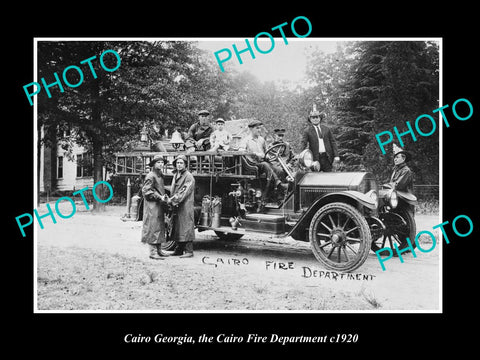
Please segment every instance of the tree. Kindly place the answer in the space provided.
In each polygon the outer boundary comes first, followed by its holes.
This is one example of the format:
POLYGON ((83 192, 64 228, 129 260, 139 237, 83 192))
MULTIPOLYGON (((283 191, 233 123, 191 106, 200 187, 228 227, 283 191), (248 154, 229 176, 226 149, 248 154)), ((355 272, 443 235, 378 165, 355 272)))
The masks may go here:
MULTIPOLYGON (((393 131, 395 125, 400 130, 404 129, 406 120, 414 121, 420 114, 429 113, 438 106, 438 46, 434 43, 419 41, 363 41, 361 42, 348 42, 335 53, 328 56, 316 53, 312 59, 310 78, 317 86, 317 90, 323 99, 328 99, 326 108, 333 120, 341 157, 347 170, 367 170, 377 174, 380 179, 386 180, 391 172, 391 154, 383 156, 375 139, 375 134, 387 130, 393 131)), ((438 181, 438 136, 432 136, 415 142, 403 137, 406 149, 415 147, 415 159, 412 163, 417 181, 424 183, 434 183, 438 181)))
MULTIPOLYGON (((182 107, 182 94, 180 76, 191 73, 193 58, 196 50, 190 42, 122 42, 87 41, 57 42, 46 41, 38 43, 39 80, 44 77, 47 83, 53 83, 55 72, 61 78, 65 68, 72 65, 80 66, 81 61, 96 56, 90 63, 98 77, 95 77, 86 64, 82 66, 84 78, 78 87, 64 87, 64 92, 56 91, 51 87, 52 97, 38 96, 38 131, 43 126, 46 135, 41 140, 46 142, 52 138, 58 139, 68 150, 74 142, 92 151, 94 184, 102 179, 102 169, 108 155, 120 150, 125 143, 133 137, 137 137, 144 124, 150 128, 159 123, 161 130, 189 122, 189 110, 182 107), (121 66, 115 72, 105 72, 98 60, 107 50, 113 50, 118 53, 121 59, 121 66), (67 138, 63 137, 63 133, 57 130, 72 130, 67 138)), ((81 77, 78 72, 71 71, 66 74, 69 84, 78 84, 81 77)), ((114 69, 116 58, 104 55, 105 66, 110 69, 114 69)), ((102 210, 104 204, 96 202, 93 209, 102 210)), ((103 193, 97 192, 101 199, 103 193)))

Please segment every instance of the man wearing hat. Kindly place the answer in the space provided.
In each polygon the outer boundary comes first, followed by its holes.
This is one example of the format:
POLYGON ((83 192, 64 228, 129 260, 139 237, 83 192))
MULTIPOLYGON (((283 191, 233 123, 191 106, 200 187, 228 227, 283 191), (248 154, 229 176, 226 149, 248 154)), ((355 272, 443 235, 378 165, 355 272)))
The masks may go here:
POLYGON ((263 123, 257 120, 252 120, 248 126, 252 134, 248 137, 244 146, 246 151, 254 154, 252 155, 245 156, 245 160, 248 165, 255 166, 258 168, 259 172, 266 175, 267 183, 265 189, 262 193, 262 204, 259 210, 261 211, 264 206, 267 199, 272 182, 274 183, 274 189, 281 189, 286 192, 288 188, 288 184, 283 184, 273 169, 272 165, 265 160, 266 144, 264 138, 260 135, 261 127, 263 123))
POLYGON ((406 162, 410 160, 411 156, 410 153, 397 146, 396 144, 393 144, 394 160, 394 166, 390 181, 391 186, 395 188, 397 191, 401 191, 413 194, 413 174, 411 170, 407 165, 406 162))
POLYGON ((164 182, 162 170, 164 163, 164 158, 156 154, 149 164, 151 171, 147 174, 141 191, 144 198, 143 223, 141 241, 148 244, 149 248, 149 258, 157 260, 162 260, 168 255, 161 250, 161 244, 165 242, 165 221, 164 216, 163 203, 167 201, 167 197, 164 190, 164 182))
POLYGON ((183 258, 193 257, 193 242, 195 238, 194 225, 194 194, 195 180, 192 174, 186 169, 187 159, 185 155, 179 155, 172 161, 175 168, 171 186, 171 196, 168 201, 175 209, 174 214, 176 214, 174 219, 172 236, 172 240, 176 241, 177 245, 172 256, 179 256, 183 258))
MULTIPOLYGON (((279 155, 283 159, 285 164, 291 169, 295 160, 295 156, 291 148, 290 144, 284 140, 285 131, 286 132, 284 128, 278 128, 274 130, 274 141, 269 146, 274 146, 278 144, 283 144, 285 147, 279 155)), ((282 166, 278 160, 272 160, 271 163, 274 170, 282 181, 287 181, 287 175, 285 171, 282 166)), ((293 179, 288 179, 288 180, 293 181, 293 179)))
POLYGON ((332 171, 332 164, 340 161, 337 147, 330 129, 325 125, 319 123, 325 116, 325 114, 318 112, 314 103, 313 110, 310 112, 308 120, 310 124, 306 127, 303 133, 301 143, 302 150, 309 148, 312 151, 314 163, 313 167, 315 171, 321 171, 328 172, 332 171))
MULTIPOLYGON (((411 199, 417 199, 413 194, 413 173, 406 163, 410 160, 411 154, 399 147, 395 144, 393 144, 394 162, 394 166, 390 181, 388 185, 396 190, 400 194, 402 194, 404 198, 411 199)), ((410 213, 413 218, 415 211, 415 206, 412 204, 404 204, 405 209, 410 213)))
POLYGON ((209 114, 208 110, 202 110, 198 112, 198 116, 199 120, 190 127, 187 134, 185 142, 185 147, 188 152, 192 152, 197 150, 201 151, 210 150, 210 136, 215 129, 210 125, 209 114))

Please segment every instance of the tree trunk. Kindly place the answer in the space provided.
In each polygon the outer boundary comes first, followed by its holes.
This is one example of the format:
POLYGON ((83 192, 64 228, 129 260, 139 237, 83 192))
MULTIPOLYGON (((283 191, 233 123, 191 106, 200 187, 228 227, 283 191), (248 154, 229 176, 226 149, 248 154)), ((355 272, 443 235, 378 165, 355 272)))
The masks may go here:
POLYGON ((37 208, 39 207, 40 201, 40 176, 44 175, 40 173, 41 165, 41 161, 44 161, 41 157, 41 153, 42 147, 41 142, 42 144, 42 135, 43 133, 40 125, 37 129, 37 181, 37 190, 36 188, 37 194, 37 208))
MULTIPOLYGON (((93 168, 93 173, 94 185, 103 180, 103 155, 102 150, 103 144, 101 140, 95 138, 93 146, 93 161, 94 159, 93 168)), ((95 194, 98 199, 103 200, 107 198, 109 195, 104 184, 99 184, 95 189, 95 194)), ((101 202, 96 201, 94 196, 93 208, 93 212, 97 213, 100 212, 104 212, 106 209, 106 204, 101 202)))
POLYGON ((92 131, 90 134, 90 139, 92 140, 93 170, 93 185, 95 189, 93 200, 93 212, 96 213, 105 211, 105 203, 98 202, 97 199, 101 200, 106 199, 105 192, 105 186, 101 184, 95 187, 98 182, 103 180, 103 141, 101 127, 102 129, 102 111, 100 106, 101 102, 100 95, 100 88, 99 81, 92 81, 91 89, 92 103, 92 131))
MULTIPOLYGON (((93 131, 91 139, 92 141, 93 163, 93 173, 94 185, 103 180, 103 142, 101 128, 100 94, 98 81, 92 83, 92 87, 91 91, 92 97, 92 117, 93 131)), ((102 200, 107 198, 105 195, 105 186, 101 184, 95 187, 95 193, 97 198, 102 200)), ((94 195, 93 206, 93 212, 97 213, 105 211, 105 204, 96 200, 94 195)))
POLYGON ((46 196, 47 202, 50 194, 56 190, 57 178, 57 141, 56 132, 51 130, 48 126, 39 126, 37 130, 38 137, 37 146, 37 208, 40 203, 40 183, 43 182, 44 190, 46 196), (40 172, 42 168, 44 172, 40 172), (42 150, 43 152, 43 158, 42 155, 42 150))

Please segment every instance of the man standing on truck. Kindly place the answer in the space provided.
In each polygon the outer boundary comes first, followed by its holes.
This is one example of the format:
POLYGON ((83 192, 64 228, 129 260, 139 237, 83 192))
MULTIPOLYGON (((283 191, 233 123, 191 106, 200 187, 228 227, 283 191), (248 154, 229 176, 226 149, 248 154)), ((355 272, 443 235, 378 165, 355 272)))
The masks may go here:
POLYGON ((301 149, 303 150, 308 148, 312 151, 314 163, 312 166, 315 171, 332 172, 332 166, 340 161, 337 147, 330 129, 325 125, 320 123, 324 118, 326 114, 318 112, 314 103, 312 112, 310 112, 308 120, 310 124, 304 129, 301 142, 301 149))

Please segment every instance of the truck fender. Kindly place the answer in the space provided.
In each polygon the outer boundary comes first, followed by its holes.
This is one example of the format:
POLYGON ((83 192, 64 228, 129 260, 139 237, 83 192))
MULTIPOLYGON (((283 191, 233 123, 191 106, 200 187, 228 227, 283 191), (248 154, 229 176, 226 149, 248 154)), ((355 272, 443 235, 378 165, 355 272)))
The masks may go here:
POLYGON ((313 216, 323 205, 333 202, 344 202, 354 206, 360 205, 372 209, 376 209, 377 205, 373 199, 366 195, 357 191, 345 190, 347 191, 336 192, 330 193, 316 200, 302 216, 292 228, 287 235, 292 237, 297 240, 309 241, 304 237, 305 233, 305 228, 308 227, 313 216))
POLYGON ((417 197, 414 195, 408 192, 400 191, 397 190, 398 197, 406 202, 411 205, 417 205, 417 197))

